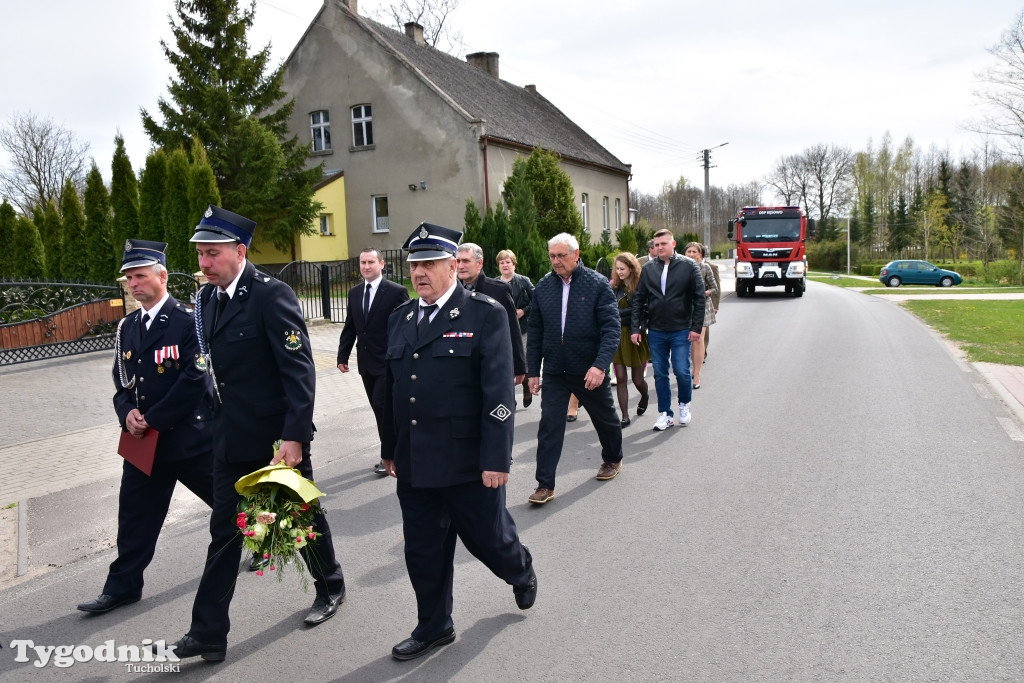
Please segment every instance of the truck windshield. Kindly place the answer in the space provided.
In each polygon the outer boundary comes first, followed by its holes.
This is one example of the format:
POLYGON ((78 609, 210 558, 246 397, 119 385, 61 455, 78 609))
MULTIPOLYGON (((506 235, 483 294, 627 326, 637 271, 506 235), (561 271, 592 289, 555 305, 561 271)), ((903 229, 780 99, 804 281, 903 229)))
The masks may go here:
POLYGON ((766 218, 754 219, 748 218, 745 226, 741 227, 742 241, 747 243, 758 242, 798 242, 800 238, 800 218, 766 218))

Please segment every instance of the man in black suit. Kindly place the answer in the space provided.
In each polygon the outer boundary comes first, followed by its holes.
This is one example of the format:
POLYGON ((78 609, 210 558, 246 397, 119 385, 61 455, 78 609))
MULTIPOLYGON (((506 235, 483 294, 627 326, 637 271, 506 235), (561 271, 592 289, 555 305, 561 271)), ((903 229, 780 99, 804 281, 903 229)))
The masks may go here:
MULTIPOLYGON (((365 282, 349 290, 346 318, 340 337, 337 359, 338 369, 343 373, 349 372, 349 359, 352 348, 356 344, 358 368, 365 390, 375 416, 379 438, 383 445, 384 377, 384 359, 387 342, 387 323, 389 315, 396 307, 410 299, 406 288, 383 277, 382 273, 385 263, 379 250, 365 247, 359 255, 359 267, 365 282)), ((380 475, 387 475, 382 463, 384 452, 374 471, 380 475)))
MULTIPOLYGON (((210 527, 212 537, 202 578, 194 601, 191 628, 175 645, 178 658, 200 656, 211 661, 224 660, 230 623, 228 613, 235 586, 243 544, 234 520, 241 497, 233 486, 239 478, 269 464, 283 462, 311 480, 310 445, 315 430, 312 422, 315 388, 315 370, 308 335, 296 295, 285 283, 259 274, 245 256, 256 223, 211 204, 190 241, 196 244, 200 267, 210 283, 199 292, 196 314, 202 324, 201 353, 209 353, 208 361, 221 402, 214 429, 214 501, 210 527), (275 456, 274 442, 282 440, 275 456)), ((316 597, 304 623, 316 626, 334 615, 345 596, 345 581, 334 551, 330 528, 319 508, 313 519, 319 538, 300 551, 314 581, 316 597)))
POLYGON ((527 370, 525 351, 510 286, 501 280, 490 278, 483 274, 483 251, 481 247, 473 243, 460 244, 455 258, 458 278, 467 289, 490 296, 503 306, 507 314, 513 357, 513 364, 516 386, 525 379, 527 370))
POLYGON ((76 607, 88 613, 104 613, 141 599, 143 574, 154 555, 157 540, 177 482, 181 482, 208 505, 213 505, 212 459, 210 432, 214 406, 214 390, 209 375, 194 365, 198 350, 193 312, 167 293, 166 243, 130 239, 126 242, 122 267, 129 289, 142 307, 125 317, 118 326, 113 371, 116 392, 112 402, 123 430, 139 440, 151 429, 158 434, 152 470, 148 475, 126 460, 123 464, 118 513, 117 557, 111 565, 100 597, 76 607))
POLYGON ((405 244, 418 298, 397 308, 390 317, 387 349, 386 408, 388 457, 383 462, 389 474, 398 478, 397 491, 402 511, 406 566, 417 598, 418 622, 410 637, 393 647, 393 658, 411 660, 456 639, 451 612, 456 538, 497 576, 512 586, 518 609, 529 609, 536 599, 537 581, 530 553, 520 542, 515 524, 506 507, 505 485, 509 477, 514 426, 512 360, 506 313, 493 298, 458 286, 454 258, 461 233, 439 226, 422 223, 405 244))

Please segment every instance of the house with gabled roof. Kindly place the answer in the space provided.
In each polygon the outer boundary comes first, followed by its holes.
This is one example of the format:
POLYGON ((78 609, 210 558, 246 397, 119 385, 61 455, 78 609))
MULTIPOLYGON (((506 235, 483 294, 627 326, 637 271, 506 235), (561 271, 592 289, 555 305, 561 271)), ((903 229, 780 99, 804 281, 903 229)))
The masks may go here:
POLYGON ((310 165, 323 163, 325 172, 344 172, 349 254, 369 245, 383 249, 398 249, 415 226, 424 221, 462 229, 466 200, 472 198, 481 210, 502 200, 502 189, 516 159, 538 146, 555 151, 572 182, 585 224, 596 241, 606 227, 613 232, 627 222, 630 168, 574 123, 532 85, 521 87, 500 79, 498 53, 474 53, 461 60, 425 44, 421 26, 410 22, 402 33, 358 15, 356 0, 326 0, 285 63, 283 89, 296 101, 289 129, 312 147, 310 165))

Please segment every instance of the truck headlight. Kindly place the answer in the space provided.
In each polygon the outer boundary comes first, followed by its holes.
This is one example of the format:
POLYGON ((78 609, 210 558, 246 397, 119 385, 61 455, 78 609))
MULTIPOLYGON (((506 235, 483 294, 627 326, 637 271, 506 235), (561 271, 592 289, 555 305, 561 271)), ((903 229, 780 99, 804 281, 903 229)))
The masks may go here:
POLYGON ((787 272, 787 277, 800 277, 804 275, 805 269, 805 264, 801 261, 794 261, 789 264, 787 272))
POLYGON ((736 278, 750 278, 754 276, 752 265, 748 262, 736 262, 736 278))

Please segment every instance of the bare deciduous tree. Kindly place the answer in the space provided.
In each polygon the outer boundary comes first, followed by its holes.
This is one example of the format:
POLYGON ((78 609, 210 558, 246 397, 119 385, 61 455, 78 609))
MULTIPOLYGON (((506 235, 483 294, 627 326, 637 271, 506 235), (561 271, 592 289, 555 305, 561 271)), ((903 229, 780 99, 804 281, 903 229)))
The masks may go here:
POLYGON ((424 41, 433 47, 455 56, 461 56, 465 46, 461 32, 451 29, 449 22, 450 15, 458 8, 459 0, 401 0, 399 2, 379 7, 374 18, 381 23, 392 22, 399 31, 404 30, 405 23, 414 22, 423 27, 424 41))
POLYGON ((1012 25, 1002 35, 999 43, 988 50, 998 60, 998 64, 977 75, 984 85, 975 90, 975 95, 992 107, 992 112, 978 125, 974 126, 977 130, 1008 138, 1011 146, 1024 157, 1024 11, 1020 11, 1012 25))
POLYGON ((70 180, 78 187, 83 181, 89 144, 78 140, 74 133, 46 118, 27 112, 13 114, 6 127, 0 128, 0 145, 10 156, 9 166, 0 170, 0 193, 16 205, 23 215, 31 215, 34 207, 45 207, 51 199, 59 206, 62 200, 66 181, 70 180))
POLYGON ((810 180, 807 166, 802 155, 789 155, 779 159, 766 180, 766 184, 775 191, 785 206, 807 205, 808 192, 810 180))

